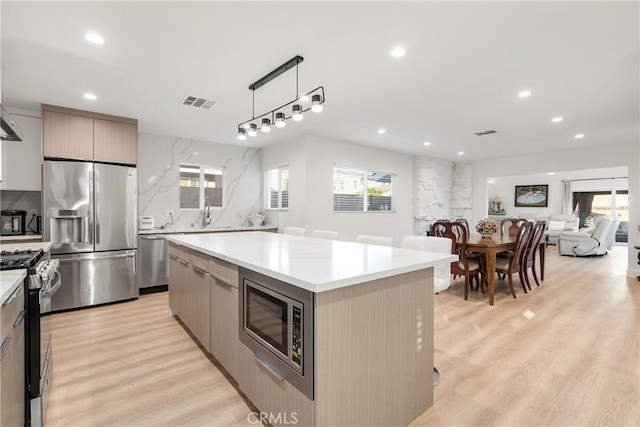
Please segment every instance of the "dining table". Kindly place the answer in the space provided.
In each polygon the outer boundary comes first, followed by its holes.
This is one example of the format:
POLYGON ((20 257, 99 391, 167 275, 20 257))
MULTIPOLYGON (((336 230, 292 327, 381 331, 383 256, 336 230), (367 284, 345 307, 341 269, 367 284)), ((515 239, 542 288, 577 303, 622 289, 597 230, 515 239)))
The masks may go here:
MULTIPOLYGON (((516 236, 510 236, 507 234, 501 235, 497 233, 490 237, 486 237, 477 233, 471 233, 467 238, 466 247, 467 251, 482 253, 485 255, 489 302, 490 305, 494 305, 496 266, 496 258, 498 253, 510 251, 515 249, 516 240, 516 236)), ((542 238, 539 247, 540 277, 544 281, 544 268, 546 248, 546 239, 542 238)), ((462 243, 458 243, 458 248, 462 243)))

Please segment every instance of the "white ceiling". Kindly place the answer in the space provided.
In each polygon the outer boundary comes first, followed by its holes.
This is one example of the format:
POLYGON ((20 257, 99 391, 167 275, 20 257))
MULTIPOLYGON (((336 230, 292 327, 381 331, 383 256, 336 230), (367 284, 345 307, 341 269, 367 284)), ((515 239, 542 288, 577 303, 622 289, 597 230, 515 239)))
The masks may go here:
MULTIPOLYGON (((639 2, 145 2, 1 2, 1 65, 2 103, 10 107, 38 110, 40 102, 138 118, 140 132, 259 147, 301 134, 313 134, 413 154, 421 154, 453 161, 468 161, 589 146, 639 142, 639 2), (326 91, 325 112, 318 114, 306 113, 305 120, 243 142, 236 140, 236 125, 251 117, 251 92, 248 85, 297 54, 306 58, 299 68, 301 94, 322 84, 326 91), (187 94, 216 100, 215 106, 207 111, 179 105, 187 94), (103 34, 106 44, 97 47, 83 39, 87 30, 103 34), (400 44, 408 51, 404 58, 391 58, 390 50, 400 44), (500 133, 477 138, 472 132, 495 129, 500 133), (86 101, 81 95, 89 90, 99 96, 96 101, 86 101), (519 99, 516 94, 525 88, 534 92, 528 99, 519 99), (556 114, 565 117, 560 125, 549 122, 556 114), (572 138, 577 132, 587 135, 581 141, 572 138), (388 130, 381 136, 376 132, 380 126, 388 130)), ((295 73, 290 71, 256 91, 256 112, 268 111, 295 97, 295 73)))

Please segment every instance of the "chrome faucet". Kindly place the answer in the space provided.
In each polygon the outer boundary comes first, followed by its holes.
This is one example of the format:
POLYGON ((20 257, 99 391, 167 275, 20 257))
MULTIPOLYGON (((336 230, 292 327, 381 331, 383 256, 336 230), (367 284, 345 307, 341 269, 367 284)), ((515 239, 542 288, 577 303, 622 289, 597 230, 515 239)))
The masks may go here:
POLYGON ((211 221, 210 216, 210 201, 208 196, 205 196, 204 202, 203 217, 202 226, 203 228, 210 224, 211 221))

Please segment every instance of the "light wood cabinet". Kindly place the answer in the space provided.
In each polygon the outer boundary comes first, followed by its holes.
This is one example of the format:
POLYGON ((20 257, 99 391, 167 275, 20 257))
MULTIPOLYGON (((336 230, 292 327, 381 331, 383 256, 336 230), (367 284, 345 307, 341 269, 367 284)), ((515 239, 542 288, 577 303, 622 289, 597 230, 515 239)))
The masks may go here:
POLYGON ((210 274, 192 262, 189 283, 189 290, 190 310, 188 327, 193 334, 207 351, 210 353, 210 274))
POLYGON ((94 160, 93 133, 93 119, 85 117, 43 110, 43 154, 45 158, 59 158, 85 160, 94 160))
POLYGON ((24 309, 25 301, 23 286, 21 284, 16 290, 2 305, 2 318, 1 322, 2 328, 1 334, 0 367, 2 374, 0 378, 0 425, 11 427, 22 427, 25 423, 25 395, 26 391, 25 382, 25 325, 24 318, 26 313, 24 309))
MULTIPOLYGON (((238 374, 238 361, 239 329, 239 313, 238 290, 237 284, 234 286, 228 282, 220 280, 215 274, 211 279, 211 354, 219 361, 232 377, 237 378, 238 374)), ((236 284, 237 282, 237 271, 236 273, 236 284)))
POLYGON ((137 120, 133 119, 49 105, 42 103, 43 133, 43 158, 50 158, 91 160, 122 164, 133 165, 137 164, 137 120))
POLYGON ((116 163, 127 164, 137 164, 137 126, 133 124, 104 120, 94 119, 94 137, 93 141, 94 153, 94 160, 116 163))
POLYGON ((314 403, 288 381, 284 379, 278 379, 256 360, 252 351, 240 342, 238 347, 240 368, 244 371, 239 374, 238 380, 240 388, 250 401, 260 410, 270 415, 272 418, 267 420, 272 426, 291 425, 314 426, 314 403))
POLYGON ((190 286, 190 268, 189 263, 183 251, 179 250, 176 246, 170 244, 169 253, 169 301, 170 307, 174 314, 188 327, 190 323, 190 302, 188 293, 190 286))

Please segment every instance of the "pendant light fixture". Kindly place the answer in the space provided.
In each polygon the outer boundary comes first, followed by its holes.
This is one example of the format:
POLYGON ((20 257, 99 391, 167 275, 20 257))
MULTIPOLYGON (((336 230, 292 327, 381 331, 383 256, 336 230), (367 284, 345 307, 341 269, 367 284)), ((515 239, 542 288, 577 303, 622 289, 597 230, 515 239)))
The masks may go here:
POLYGON ((239 140, 246 140, 246 135, 253 137, 257 135, 257 123, 261 123, 260 129, 266 133, 271 132, 271 125, 273 124, 278 128, 284 128, 287 120, 291 118, 295 121, 300 121, 304 118, 303 113, 311 110, 317 113, 323 111, 323 105, 325 101, 324 86, 319 86, 311 91, 299 96, 298 89, 298 64, 305 60, 300 55, 295 57, 273 70, 269 73, 249 86, 252 93, 253 102, 252 103, 253 111, 252 118, 239 124, 237 128, 238 135, 237 136, 239 140), (275 78, 295 67, 296 71, 296 79, 295 98, 287 103, 257 116, 255 114, 255 91, 275 78), (291 111, 291 115, 287 115, 287 111, 291 111))
POLYGON ((267 118, 263 118, 262 120, 262 124, 261 128, 262 132, 263 132, 267 133, 271 131, 270 125, 271 123, 269 119, 267 118))
POLYGON ((255 137, 257 134, 256 129, 257 131, 257 127, 256 124, 252 123, 251 123, 247 132, 248 135, 252 137, 255 137))
POLYGON ((283 128, 286 126, 285 117, 285 113, 281 112, 279 112, 275 114, 275 126, 279 128, 283 128))
POLYGON ((302 109, 301 105, 297 104, 294 104, 292 108, 292 117, 294 121, 299 121, 303 120, 302 109))

